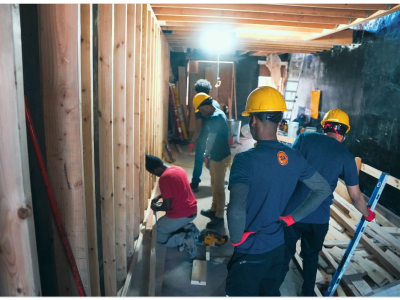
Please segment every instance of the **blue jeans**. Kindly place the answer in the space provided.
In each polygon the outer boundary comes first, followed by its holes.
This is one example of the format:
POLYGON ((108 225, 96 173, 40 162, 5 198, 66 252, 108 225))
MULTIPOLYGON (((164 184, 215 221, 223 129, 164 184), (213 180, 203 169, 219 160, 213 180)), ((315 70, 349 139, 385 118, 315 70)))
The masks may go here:
POLYGON ((192 183, 197 183, 201 182, 200 175, 201 177, 204 160, 204 155, 206 144, 207 139, 209 134, 203 135, 201 133, 197 140, 196 145, 195 152, 195 156, 194 167, 192 177, 192 183))

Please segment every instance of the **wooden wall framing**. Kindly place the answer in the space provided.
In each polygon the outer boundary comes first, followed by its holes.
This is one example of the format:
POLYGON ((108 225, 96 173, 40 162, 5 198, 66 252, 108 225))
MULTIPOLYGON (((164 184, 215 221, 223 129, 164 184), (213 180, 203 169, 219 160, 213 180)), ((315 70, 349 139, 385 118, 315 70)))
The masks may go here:
MULTIPOLYGON (((115 296, 126 280, 128 264, 135 255, 135 241, 138 237, 151 192, 156 184, 155 177, 145 170, 145 153, 162 157, 162 145, 167 136, 169 73, 169 46, 149 4, 38 4, 40 72, 47 170, 63 226, 68 237, 86 294, 90 296, 115 296), (93 127, 98 121, 98 130, 93 127)), ((0 207, 0 296, 40 296, 41 292, 31 195, 25 117, 21 37, 18 4, 0 5, 0 55, 1 73, 0 114, 0 207)), ((78 291, 57 230, 53 230, 55 265, 58 296, 78 296, 78 291)))

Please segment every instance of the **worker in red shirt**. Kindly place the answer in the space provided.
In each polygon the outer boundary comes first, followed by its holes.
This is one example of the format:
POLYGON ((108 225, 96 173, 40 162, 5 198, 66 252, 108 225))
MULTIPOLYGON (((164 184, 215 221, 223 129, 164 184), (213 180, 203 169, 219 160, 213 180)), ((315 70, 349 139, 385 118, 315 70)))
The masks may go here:
POLYGON ((187 250, 192 260, 196 257, 197 251, 195 240, 199 233, 199 229, 191 222, 197 217, 197 202, 194 196, 189 183, 186 172, 180 167, 176 166, 168 166, 159 158, 155 156, 146 154, 146 170, 152 174, 160 177, 159 182, 160 193, 162 194, 151 200, 151 209, 154 211, 166 211, 166 215, 160 218, 157 223, 157 242, 168 247, 178 247, 179 251, 187 250), (162 198, 162 202, 158 201, 162 198))

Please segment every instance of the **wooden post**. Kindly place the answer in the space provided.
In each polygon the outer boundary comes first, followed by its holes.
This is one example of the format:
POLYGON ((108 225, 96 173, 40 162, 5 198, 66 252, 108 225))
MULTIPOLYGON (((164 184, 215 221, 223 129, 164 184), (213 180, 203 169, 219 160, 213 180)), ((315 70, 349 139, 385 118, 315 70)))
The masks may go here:
POLYGON ((113 95, 112 91, 113 77, 113 40, 114 4, 99 4, 98 9, 98 16, 99 20, 98 24, 99 58, 98 64, 99 106, 99 145, 100 167, 100 186, 101 206, 103 249, 104 275, 105 296, 113 296, 117 295, 116 275, 115 229, 114 206, 114 185, 113 140, 113 95))
POLYGON ((136 12, 136 16, 135 21, 136 25, 135 30, 135 76, 134 105, 134 180, 135 184, 134 193, 134 206, 133 210, 134 216, 134 236, 136 239, 139 235, 139 231, 140 221, 142 221, 144 216, 144 209, 141 196, 143 196, 143 188, 140 183, 142 179, 141 174, 142 159, 141 144, 141 132, 143 128, 141 121, 141 80, 141 65, 142 61, 141 57, 142 45, 142 10, 143 8, 141 4, 135 4, 136 12))
POLYGON ((125 45, 126 41, 126 4, 114 4, 114 48, 113 81, 113 124, 114 168, 114 189, 115 223, 117 282, 118 288, 125 279, 127 274, 126 259, 126 167, 126 125, 125 121, 126 117, 126 49, 125 45))
MULTIPOLYGON (((74 4, 38 5, 39 39, 41 63, 41 75, 42 97, 44 116, 44 126, 47 162, 47 169, 64 227, 69 239, 85 290, 87 295, 91 295, 88 258, 86 214, 83 175, 83 150, 81 129, 80 82, 79 56, 80 52, 79 33, 79 5, 74 4)), ((77 295, 77 289, 57 231, 54 229, 54 247, 59 294, 65 296, 77 295)))
POLYGON ((127 241, 126 254, 129 259, 133 255, 134 247, 134 229, 135 225, 134 218, 134 189, 139 188, 135 185, 134 178, 134 113, 135 69, 135 40, 136 26, 135 22, 136 16, 136 8, 135 4, 127 4, 127 35, 126 46, 127 50, 126 55, 126 243, 127 241))
POLYGON ((361 167, 362 162, 360 157, 356 157, 355 160, 357 168, 357 170, 358 174, 359 174, 361 167))
POLYGON ((146 172, 145 168, 146 134, 146 118, 147 98, 146 79, 147 73, 146 62, 148 58, 147 47, 148 41, 147 37, 148 25, 148 4, 142 4, 142 27, 141 34, 142 38, 141 59, 141 71, 140 104, 140 156, 141 160, 140 163, 139 186, 139 198, 142 204, 141 211, 140 210, 141 217, 142 221, 144 217, 144 207, 146 207, 145 202, 148 199, 146 189, 146 172))
POLYGON ((81 86, 82 108, 83 165, 84 169, 85 194, 86 210, 89 259, 89 266, 91 289, 91 296, 101 296, 100 291, 100 283, 99 272, 97 234, 96 209, 94 175, 93 130, 93 89, 92 85, 93 71, 92 60, 93 62, 92 51, 92 5, 88 4, 81 4, 81 86))
POLYGON ((0 87, 1 91, 0 96, 0 142, 1 146, 0 153, 0 276, 0 296, 41 296, 40 281, 32 206, 29 172, 23 91, 21 33, 19 15, 19 6, 15 4, 2 4, 0 8, 0 16, 1 20, 0 27, 0 87))

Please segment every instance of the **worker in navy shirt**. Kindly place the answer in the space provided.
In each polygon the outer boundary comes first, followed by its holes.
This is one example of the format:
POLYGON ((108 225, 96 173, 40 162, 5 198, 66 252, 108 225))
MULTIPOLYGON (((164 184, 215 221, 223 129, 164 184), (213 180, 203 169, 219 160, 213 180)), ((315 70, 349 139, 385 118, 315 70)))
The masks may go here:
POLYGON ((306 161, 298 151, 284 145, 277 140, 277 128, 283 117, 283 111, 287 110, 285 102, 280 92, 273 88, 264 86, 256 89, 248 96, 245 110, 241 115, 249 117, 249 123, 252 136, 257 142, 255 147, 247 151, 236 154, 231 169, 229 181, 230 197, 227 213, 227 219, 231 242, 235 246, 233 254, 228 264, 228 274, 226 284, 226 296, 280 296, 279 288, 284 256, 284 238, 283 227, 292 225, 316 208, 330 193, 329 185, 306 161), (307 199, 291 215, 281 216, 298 181, 302 182, 312 189, 307 199))
MULTIPOLYGON (((204 154, 206 143, 207 137, 208 137, 207 118, 203 117, 199 110, 194 115, 196 120, 195 127, 195 131, 192 138, 192 141, 189 145, 189 150, 191 153, 195 147, 195 157, 191 183, 190 184, 191 188, 194 193, 198 192, 198 186, 201 181, 200 177, 202 173, 202 171, 204 160, 204 154)), ((209 95, 212 87, 209 81, 203 79, 199 79, 194 86, 196 93, 205 93, 209 95)), ((220 110, 220 106, 218 102, 212 99, 212 105, 220 110)))
MULTIPOLYGON (((285 242, 285 255, 284 270, 281 281, 283 281, 289 268, 290 259, 295 255, 297 241, 301 239, 301 256, 303 260, 303 281, 302 289, 298 294, 302 296, 313 296, 318 262, 318 255, 322 248, 324 240, 329 228, 330 208, 333 198, 332 194, 336 187, 339 175, 343 177, 353 204, 356 209, 362 213, 366 220, 371 220, 376 216, 368 208, 359 187, 358 173, 354 158, 342 143, 345 135, 350 130, 349 117, 345 112, 339 109, 333 109, 326 114, 321 123, 325 134, 317 133, 303 133, 298 136, 292 147, 300 152, 311 166, 321 174, 330 185, 330 195, 323 201, 319 207, 292 226, 284 228, 285 242)), ((283 214, 291 214, 306 198, 310 190, 303 183, 298 183, 283 214)))
POLYGON ((207 118, 207 123, 208 133, 204 155, 206 165, 210 170, 212 193, 212 204, 210 209, 202 209, 200 213, 204 216, 208 217, 212 220, 207 224, 207 228, 215 228, 224 224, 225 194, 225 174, 231 162, 231 153, 228 140, 229 132, 226 115, 219 109, 214 106, 211 97, 204 93, 198 93, 193 100, 193 104, 196 110, 200 112, 203 117, 207 118))

